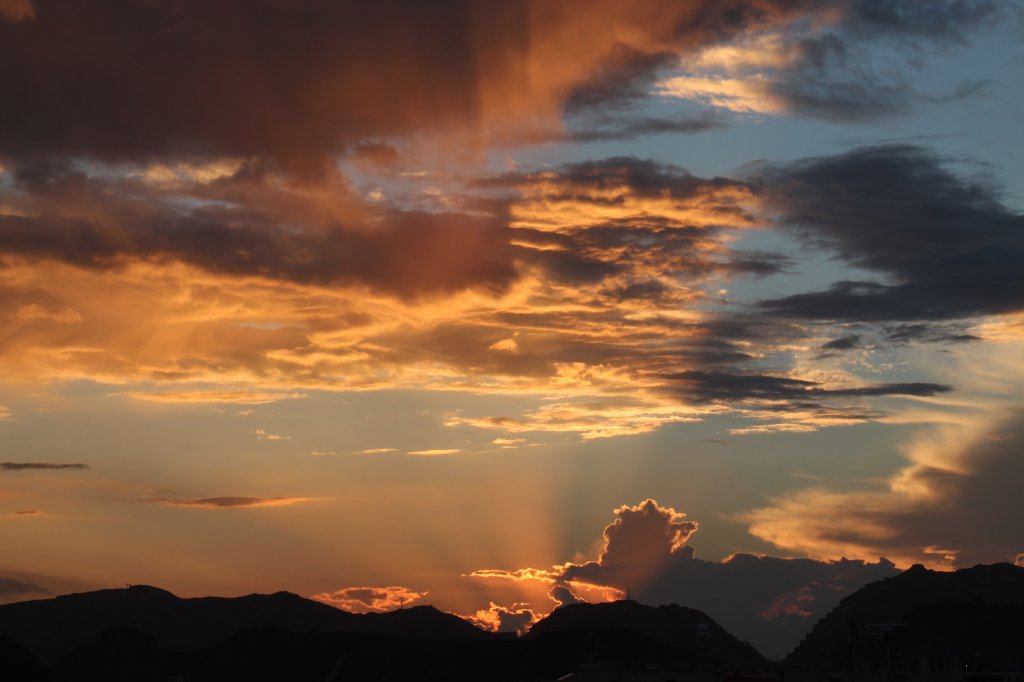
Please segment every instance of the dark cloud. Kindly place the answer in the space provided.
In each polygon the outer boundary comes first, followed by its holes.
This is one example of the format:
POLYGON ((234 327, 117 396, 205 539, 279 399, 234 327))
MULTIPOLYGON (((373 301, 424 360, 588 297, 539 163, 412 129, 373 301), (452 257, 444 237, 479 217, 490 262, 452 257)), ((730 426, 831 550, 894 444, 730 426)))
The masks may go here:
POLYGON ((6 471, 45 470, 80 470, 89 468, 87 465, 79 463, 52 463, 30 462, 0 462, 0 471, 6 471))
POLYGON ((837 338, 827 342, 821 346, 821 350, 833 350, 844 351, 859 347, 861 342, 861 337, 856 334, 849 334, 837 338))
POLYGON ((851 31, 857 31, 872 36, 887 34, 899 37, 932 41, 965 41, 971 31, 994 21, 1005 14, 1013 3, 999 3, 988 0, 934 0, 927 2, 915 2, 895 3, 884 0, 855 0, 847 5, 846 23, 851 31))
POLYGON ((995 189, 982 181, 962 178, 947 170, 936 156, 921 147, 890 145, 855 150, 839 156, 809 159, 786 166, 763 169, 764 193, 779 213, 779 223, 809 243, 828 250, 847 264, 881 274, 882 281, 840 281, 825 290, 763 301, 760 307, 772 313, 808 319, 864 321, 901 321, 938 320, 1014 312, 1024 307, 1024 280, 1020 279, 1019 265, 1024 259, 1024 218, 1001 203, 995 189))
POLYGON ((741 36, 739 46, 750 54, 722 70, 722 64, 702 64, 699 59, 692 66, 698 72, 717 73, 732 78, 738 75, 733 94, 753 110, 800 115, 834 121, 865 121, 901 114, 921 105, 931 105, 972 96, 989 84, 985 81, 966 81, 945 92, 922 92, 916 87, 918 64, 927 54, 965 43, 1021 9, 1018 3, 998 3, 981 0, 944 0, 895 3, 884 0, 854 0, 843 4, 843 18, 835 24, 804 22, 776 35, 768 43, 750 44, 747 36, 741 36))
POLYGON ((456 212, 440 213, 378 208, 361 201, 341 181, 309 189, 264 176, 258 166, 243 166, 234 176, 206 184, 194 183, 168 190, 132 179, 91 178, 67 164, 49 161, 18 163, 13 174, 23 192, 18 201, 28 215, 0 215, 0 253, 36 259, 55 259, 83 268, 110 269, 134 260, 176 260, 229 276, 253 276, 316 285, 361 284, 402 296, 475 287, 501 291, 515 278, 505 218, 456 212), (330 202, 321 198, 330 190, 330 202))
POLYGON ((7 599, 14 596, 38 594, 50 594, 49 590, 31 581, 25 581, 7 577, 0 577, 0 599, 7 599))
POLYGON ((575 594, 569 585, 565 584, 555 584, 549 591, 548 596, 559 606, 563 606, 576 603, 583 603, 584 601, 575 594))
POLYGON ((928 324, 916 323, 885 326, 883 331, 886 339, 891 342, 901 344, 914 342, 943 343, 966 343, 980 340, 982 338, 968 332, 968 325, 962 324, 928 324))
MULTIPOLYGON (((655 0, 640 8, 622 0, 568 0, 555 5, 537 0, 520 0, 484 5, 466 0, 441 0, 429 3, 385 0, 373 4, 255 0, 198 3, 178 1, 123 4, 115 1, 40 0, 32 20, 0 24, 0 88, 9 104, 0 111, 0 155, 38 154, 116 160, 195 155, 269 158, 294 169, 319 172, 329 154, 369 138, 465 126, 499 126, 545 116, 558 116, 563 107, 598 106, 633 96, 674 53, 791 19, 824 3, 814 0, 736 0, 683 3, 655 0)), ((4 1, 3 16, 14 20, 32 17, 26 2, 4 1)))
POLYGON ((650 84, 661 70, 674 66, 679 59, 673 52, 648 52, 624 45, 613 45, 608 55, 599 66, 571 91, 564 106, 570 113, 575 111, 627 105, 648 94, 650 84))
POLYGON ((792 378, 757 374, 739 374, 711 371, 691 370, 662 376, 667 383, 693 399, 705 401, 724 401, 729 402, 748 399, 798 401, 811 399, 892 396, 933 396, 953 390, 950 386, 931 383, 890 383, 851 388, 824 388, 816 382, 792 378))
POLYGON ((565 136, 566 141, 583 143, 631 140, 646 136, 677 133, 689 134, 722 128, 725 124, 721 118, 705 114, 689 117, 671 119, 667 118, 645 117, 611 121, 602 125, 572 129, 565 136))

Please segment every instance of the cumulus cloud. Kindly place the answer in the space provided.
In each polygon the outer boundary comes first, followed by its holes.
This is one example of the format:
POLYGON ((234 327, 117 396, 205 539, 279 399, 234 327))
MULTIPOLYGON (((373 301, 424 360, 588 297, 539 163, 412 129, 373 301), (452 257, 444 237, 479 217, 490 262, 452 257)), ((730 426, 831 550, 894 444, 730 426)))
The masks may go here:
POLYGON ((784 655, 804 636, 814 622, 829 611, 843 597, 867 583, 896 574, 892 561, 788 559, 736 553, 720 562, 699 560, 688 542, 699 526, 675 510, 647 499, 636 506, 625 505, 615 510, 616 519, 605 528, 603 549, 597 559, 581 563, 571 562, 548 569, 485 570, 472 573, 474 578, 486 580, 537 581, 552 583, 550 597, 558 604, 570 603, 582 589, 604 588, 607 598, 620 598, 628 591, 633 599, 653 604, 676 603, 704 611, 732 633, 749 641, 767 655, 784 655))
POLYGON ((350 587, 329 593, 320 593, 312 595, 312 599, 349 611, 358 613, 391 611, 402 607, 425 597, 428 592, 418 592, 402 586, 388 586, 384 587, 350 587))

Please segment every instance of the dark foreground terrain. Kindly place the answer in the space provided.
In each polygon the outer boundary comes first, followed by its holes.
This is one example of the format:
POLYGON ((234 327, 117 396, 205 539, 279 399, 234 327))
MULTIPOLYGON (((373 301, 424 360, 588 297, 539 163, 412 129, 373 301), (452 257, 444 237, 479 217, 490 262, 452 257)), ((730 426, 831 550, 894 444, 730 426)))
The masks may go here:
POLYGON ((578 680, 721 680, 730 675, 793 680, 834 678, 863 679, 1024 680, 1024 568, 1003 564, 941 574, 917 566, 896 577, 874 583, 843 600, 783 663, 769 663, 756 650, 729 634, 704 613, 677 605, 653 607, 630 601, 562 606, 521 637, 486 633, 458 617, 424 606, 377 614, 353 614, 287 593, 229 598, 184 599, 145 585, 0 606, 0 682, 225 682, 363 680, 554 680, 573 673, 578 680))

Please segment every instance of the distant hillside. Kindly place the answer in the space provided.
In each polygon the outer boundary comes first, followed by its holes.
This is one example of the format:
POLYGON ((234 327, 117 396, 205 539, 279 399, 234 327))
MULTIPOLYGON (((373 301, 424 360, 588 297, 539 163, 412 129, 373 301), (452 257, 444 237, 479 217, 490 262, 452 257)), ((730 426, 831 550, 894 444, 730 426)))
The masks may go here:
POLYGON ((109 628, 129 628, 152 636, 156 645, 173 650, 185 650, 218 644, 241 629, 262 626, 278 626, 296 632, 363 633, 415 639, 436 639, 459 640, 488 638, 488 634, 456 616, 423 605, 383 614, 354 614, 286 592, 264 595, 256 594, 235 598, 210 597, 183 599, 163 590, 146 585, 61 596, 55 598, 0 605, 0 637, 6 637, 31 651, 45 663, 52 664, 73 649, 93 642, 109 628))
POLYGON ((786 660, 785 665, 798 667, 831 666, 841 667, 850 663, 852 639, 864 636, 870 624, 901 623, 906 625, 894 629, 894 637, 898 637, 902 646, 913 647, 942 631, 932 629, 935 623, 947 621, 947 634, 970 630, 972 621, 958 623, 957 619, 970 615, 977 619, 977 627, 982 627, 986 619, 1003 613, 990 607, 1024 607, 1024 568, 1008 564, 978 565, 954 572, 930 571, 919 564, 896 576, 867 585, 841 601, 837 607, 818 623, 786 660), (974 608, 960 605, 973 602, 974 608))
POLYGON ((50 674, 30 652, 16 643, 0 637, 0 679, 21 682, 49 682, 50 674))
POLYGON ((664 646, 688 648, 699 652, 706 662, 729 663, 736 667, 757 668, 767 665, 767 661, 748 643, 742 642, 726 631, 705 613, 692 609, 675 605, 653 607, 633 601, 618 601, 598 604, 577 603, 560 607, 532 627, 528 636, 535 637, 570 632, 636 632, 664 646))

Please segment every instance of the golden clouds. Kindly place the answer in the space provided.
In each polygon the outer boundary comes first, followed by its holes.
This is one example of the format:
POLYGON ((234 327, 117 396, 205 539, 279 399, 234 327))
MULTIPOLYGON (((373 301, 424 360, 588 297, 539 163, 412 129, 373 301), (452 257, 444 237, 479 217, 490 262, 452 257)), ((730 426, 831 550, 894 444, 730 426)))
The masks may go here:
POLYGON ((45 164, 21 169, 16 203, 35 218, 0 218, 0 239, 8 250, 0 276, 4 330, 0 337, 0 361, 9 379, 24 381, 88 379, 127 387, 115 394, 161 404, 213 403, 255 405, 308 396, 308 392, 402 388, 484 392, 545 398, 542 404, 519 414, 454 416, 447 423, 506 431, 573 433, 587 439, 637 434, 735 409, 768 424, 740 434, 841 424, 871 416, 861 407, 828 407, 807 401, 892 393, 933 394, 944 387, 905 384, 845 389, 857 379, 830 383, 736 371, 736 364, 788 350, 784 340, 804 331, 766 319, 731 322, 710 313, 725 280, 747 273, 771 273, 783 266, 769 254, 737 254, 730 245, 735 235, 762 225, 753 184, 726 178, 698 178, 672 165, 617 157, 533 173, 513 173, 465 183, 454 193, 460 213, 379 207, 365 201, 340 177, 301 181, 248 165, 182 172, 174 183, 45 164))

